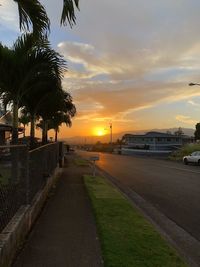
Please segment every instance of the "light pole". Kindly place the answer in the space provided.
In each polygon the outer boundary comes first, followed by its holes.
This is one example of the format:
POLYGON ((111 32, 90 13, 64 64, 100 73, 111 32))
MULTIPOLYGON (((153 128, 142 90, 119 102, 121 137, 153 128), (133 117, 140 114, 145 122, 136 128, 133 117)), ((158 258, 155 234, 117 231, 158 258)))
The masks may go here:
MULTIPOLYGON (((112 141, 113 138, 112 133, 113 125, 112 127, 112 122, 109 123, 110 135, 110 142, 108 143, 112 144, 113 139, 112 141)), ((109 130, 107 129, 109 128, 104 128, 105 131, 109 130)))
POLYGON ((110 124, 110 143, 112 146, 112 121, 110 124))

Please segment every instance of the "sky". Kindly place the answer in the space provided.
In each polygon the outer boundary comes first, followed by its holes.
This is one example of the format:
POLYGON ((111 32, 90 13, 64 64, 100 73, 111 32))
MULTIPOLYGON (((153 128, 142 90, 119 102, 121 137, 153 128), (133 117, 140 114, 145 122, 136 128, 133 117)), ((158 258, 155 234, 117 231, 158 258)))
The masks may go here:
MULTIPOLYGON (((112 121, 113 133, 146 129, 180 127, 195 128, 195 124, 200 121, 200 86, 188 86, 188 82, 200 82, 200 36, 199 32, 200 26, 200 0, 147 0, 80 0, 80 12, 77 12, 77 24, 73 28, 67 27, 60 27, 60 18, 62 7, 62 0, 46 0, 42 0, 51 20, 51 30, 50 39, 54 48, 65 57, 68 63, 68 70, 63 81, 63 86, 72 96, 77 108, 77 114, 73 121, 73 128, 62 127, 61 137, 92 135, 109 133, 109 125, 112 121)), ((4 45, 12 45, 19 34, 19 24, 16 5, 13 0, 0 0, 0 39, 4 45)))

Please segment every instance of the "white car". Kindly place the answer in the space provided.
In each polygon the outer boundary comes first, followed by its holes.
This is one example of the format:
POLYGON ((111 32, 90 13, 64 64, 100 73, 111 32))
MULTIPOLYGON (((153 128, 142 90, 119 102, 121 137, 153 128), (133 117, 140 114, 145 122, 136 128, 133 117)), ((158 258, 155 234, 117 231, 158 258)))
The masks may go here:
POLYGON ((183 159, 184 164, 188 165, 186 164, 191 163, 196 163, 200 165, 200 151, 196 151, 191 154, 187 156, 184 156, 183 159))

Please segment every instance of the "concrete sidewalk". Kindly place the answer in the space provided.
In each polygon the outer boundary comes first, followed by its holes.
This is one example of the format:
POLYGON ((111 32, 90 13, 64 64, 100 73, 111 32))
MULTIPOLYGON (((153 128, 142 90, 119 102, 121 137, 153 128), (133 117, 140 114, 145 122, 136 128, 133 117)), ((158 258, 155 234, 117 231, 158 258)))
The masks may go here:
POLYGON ((82 176, 84 173, 91 172, 88 167, 78 167, 73 164, 73 160, 74 156, 68 156, 67 161, 68 162, 64 169, 63 173, 58 181, 56 188, 53 190, 44 208, 20 254, 14 263, 12 267, 96 267, 103 266, 101 257, 100 246, 98 240, 94 221, 88 196, 84 186, 82 176))

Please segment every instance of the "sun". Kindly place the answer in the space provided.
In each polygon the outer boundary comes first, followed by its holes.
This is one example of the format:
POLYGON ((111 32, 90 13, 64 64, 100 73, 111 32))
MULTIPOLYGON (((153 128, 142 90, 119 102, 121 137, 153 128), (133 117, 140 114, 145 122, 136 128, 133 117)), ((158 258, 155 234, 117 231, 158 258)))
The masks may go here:
POLYGON ((104 129, 102 128, 95 128, 94 131, 93 131, 95 136, 101 136, 105 135, 104 129))
POLYGON ((98 130, 97 133, 98 137, 99 136, 105 135, 104 134, 103 130, 98 130))

